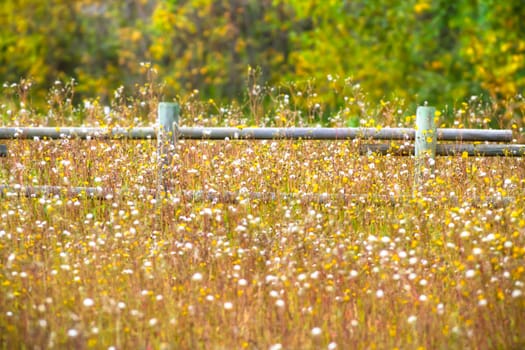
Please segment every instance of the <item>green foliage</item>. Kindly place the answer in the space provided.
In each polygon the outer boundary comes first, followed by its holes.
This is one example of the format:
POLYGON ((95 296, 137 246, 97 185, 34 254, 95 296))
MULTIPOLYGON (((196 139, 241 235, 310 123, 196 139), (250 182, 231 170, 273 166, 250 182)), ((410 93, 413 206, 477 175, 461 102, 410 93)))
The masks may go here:
MULTIPOLYGON (((113 91, 122 85, 128 90, 143 81, 141 62, 151 62, 160 80, 166 82, 166 97, 174 97, 198 89, 203 98, 221 101, 243 98, 247 96, 248 67, 260 67, 259 85, 283 86, 292 81, 307 86, 315 86, 325 114, 334 113, 348 107, 342 90, 334 90, 334 81, 350 79, 366 92, 368 99, 375 102, 399 99, 408 108, 425 101, 438 106, 457 106, 472 95, 482 95, 495 101, 517 100, 525 85, 525 4, 519 0, 500 2, 489 0, 468 1, 422 0, 401 1, 281 0, 157 0, 130 0, 122 3, 97 0, 66 1, 5 0, 0 10, 0 79, 5 82, 18 82, 22 77, 34 81, 36 101, 43 101, 56 80, 76 79, 76 99, 99 95, 107 103, 113 91)), ((509 121, 517 111, 522 114, 523 105, 509 109, 509 104, 496 106, 501 117, 509 121)))

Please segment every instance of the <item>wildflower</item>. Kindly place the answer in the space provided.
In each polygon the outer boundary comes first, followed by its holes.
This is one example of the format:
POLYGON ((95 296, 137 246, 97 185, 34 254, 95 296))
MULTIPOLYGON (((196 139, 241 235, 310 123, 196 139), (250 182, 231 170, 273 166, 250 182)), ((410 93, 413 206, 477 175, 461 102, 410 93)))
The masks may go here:
POLYGON ((94 305, 94 303, 93 299, 89 298, 85 298, 83 301, 83 305, 86 307, 90 307, 94 305))
POLYGON ((248 285, 248 283, 246 279, 241 279, 243 278, 239 279, 238 284, 238 285, 243 287, 248 285))
POLYGON ((313 327, 315 328, 312 328, 311 333, 312 336, 319 336, 322 332, 321 328, 317 327, 313 327))
POLYGON ((271 291, 269 292, 271 293, 269 293, 272 298, 276 298, 280 295, 279 294, 277 291, 273 290, 271 291))
POLYGON ((412 315, 408 317, 407 321, 409 324, 413 324, 417 321, 417 317, 413 315, 412 315))
POLYGON ((282 345, 279 343, 275 344, 274 344, 270 346, 269 350, 280 350, 282 349, 282 345))
POLYGON ((278 299, 275 303, 276 306, 280 308, 284 307, 285 306, 285 302, 281 299, 278 299))
POLYGON ((466 271, 465 274, 466 278, 470 278, 474 277, 476 273, 475 270, 470 269, 466 271))
POLYGON ((195 282, 201 281, 203 277, 202 274, 197 272, 197 273, 194 274, 191 279, 193 280, 191 281, 197 281, 195 282))
POLYGON ((78 336, 79 332, 75 329, 69 329, 67 333, 69 337, 74 338, 78 336))
POLYGON ((223 306, 225 310, 229 310, 233 309, 233 303, 229 302, 225 302, 223 305, 223 306))
POLYGON ((522 291, 518 289, 514 289, 516 290, 513 290, 511 295, 513 299, 514 298, 517 298, 521 296, 522 295, 522 291))
POLYGON ((333 350, 337 348, 337 343, 333 342, 330 342, 328 345, 328 349, 331 350, 333 350))
POLYGON ((380 289, 376 291, 376 297, 378 298, 382 298, 384 297, 384 293, 383 290, 380 289))
POLYGON ((491 241, 495 239, 496 238, 495 234, 491 233, 489 234, 483 239, 481 240, 486 241, 491 241))

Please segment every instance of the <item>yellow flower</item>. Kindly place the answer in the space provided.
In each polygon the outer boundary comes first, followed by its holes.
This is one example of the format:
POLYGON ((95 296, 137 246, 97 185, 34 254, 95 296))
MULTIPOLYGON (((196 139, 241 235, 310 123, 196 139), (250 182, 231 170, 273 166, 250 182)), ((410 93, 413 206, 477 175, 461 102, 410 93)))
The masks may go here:
POLYGON ((418 14, 422 13, 426 11, 431 7, 429 3, 426 1, 420 1, 414 5, 414 11, 418 14))

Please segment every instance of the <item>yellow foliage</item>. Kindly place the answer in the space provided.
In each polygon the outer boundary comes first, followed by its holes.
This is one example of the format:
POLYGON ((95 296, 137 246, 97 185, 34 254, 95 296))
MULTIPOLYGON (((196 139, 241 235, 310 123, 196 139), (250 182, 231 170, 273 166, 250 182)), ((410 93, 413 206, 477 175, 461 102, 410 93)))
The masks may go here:
MULTIPOLYGON (((340 82, 326 77, 352 78, 374 102, 390 100, 396 96, 410 104, 426 100, 435 105, 444 104, 452 105, 473 95, 487 95, 496 99, 512 97, 523 91, 525 84, 525 35, 520 19, 525 17, 525 6, 518 0, 494 3, 484 0, 476 2, 458 1, 452 6, 438 6, 437 2, 426 0, 393 2, 385 0, 344 2, 332 0, 319 3, 312 0, 275 1, 269 0, 226 1, 198 0, 169 1, 135 0, 123 3, 98 0, 55 0, 50 4, 36 0, 5 0, 0 9, 0 78, 11 83, 23 77, 32 78, 40 87, 49 88, 56 79, 74 77, 78 84, 79 98, 96 95, 108 100, 118 86, 132 87, 142 79, 139 63, 151 61, 171 95, 198 88, 206 98, 225 99, 240 98, 246 91, 246 66, 259 67, 261 71, 260 82, 278 86, 289 81, 310 82, 319 89, 318 99, 327 105, 323 113, 333 112, 356 96, 343 96, 340 82)), ((351 107, 350 115, 358 115, 355 107, 351 107)), ((44 99, 46 94, 41 92, 39 98, 44 99)))

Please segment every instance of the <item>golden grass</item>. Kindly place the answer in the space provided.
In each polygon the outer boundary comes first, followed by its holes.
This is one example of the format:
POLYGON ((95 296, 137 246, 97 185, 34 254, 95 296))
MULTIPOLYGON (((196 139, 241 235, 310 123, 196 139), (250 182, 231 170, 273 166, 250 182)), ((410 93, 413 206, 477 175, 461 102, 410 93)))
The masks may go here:
POLYGON ((160 198, 138 193, 145 188, 155 188, 157 182, 156 141, 9 141, 10 157, 0 160, 1 183, 73 186, 101 186, 115 191, 114 197, 101 201, 84 198, 35 197, 2 197, 0 205, 0 342, 3 348, 247 349, 452 348, 517 348, 525 346, 525 164, 523 159, 450 157, 437 159, 435 176, 413 196, 414 159, 385 156, 359 156, 353 142, 281 141, 179 142, 168 176, 174 195, 160 198), (265 202, 247 199, 249 192, 361 194, 363 199, 317 203, 296 199, 265 202), (191 201, 176 194, 188 190, 239 191, 237 202, 191 201), (489 199, 499 196, 513 198, 505 206, 493 206, 489 199), (381 197, 394 197, 398 201, 380 201, 381 197))

